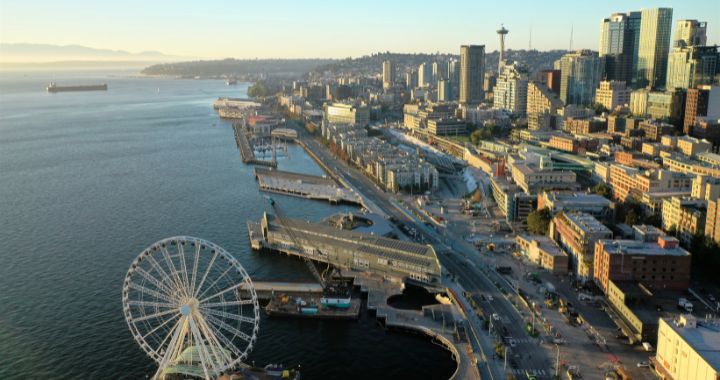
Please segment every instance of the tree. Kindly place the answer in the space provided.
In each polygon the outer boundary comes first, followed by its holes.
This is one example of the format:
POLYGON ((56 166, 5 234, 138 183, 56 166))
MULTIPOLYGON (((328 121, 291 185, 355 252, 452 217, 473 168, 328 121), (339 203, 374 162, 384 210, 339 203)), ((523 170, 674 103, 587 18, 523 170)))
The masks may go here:
POLYGON ((603 104, 599 103, 594 103, 593 106, 594 109, 596 114, 599 115, 603 113, 603 112, 607 112, 609 111, 603 104))
POLYGON ((542 208, 544 209, 534 211, 529 214, 528 219, 528 230, 533 233, 538 234, 547 234, 549 224, 552 218, 552 214, 548 208, 542 208))
POLYGON ((628 210, 625 216, 624 223, 631 226, 637 224, 639 220, 639 216, 635 209, 631 209, 629 210, 628 210))
POLYGON ((247 92, 248 96, 255 98, 258 97, 264 97, 268 95, 269 91, 267 86, 265 82, 261 81, 257 81, 253 85, 249 87, 247 92))
POLYGON ((610 199, 612 196, 612 191, 610 187, 606 184, 603 181, 595 186, 591 189, 594 194, 600 195, 606 198, 610 199))

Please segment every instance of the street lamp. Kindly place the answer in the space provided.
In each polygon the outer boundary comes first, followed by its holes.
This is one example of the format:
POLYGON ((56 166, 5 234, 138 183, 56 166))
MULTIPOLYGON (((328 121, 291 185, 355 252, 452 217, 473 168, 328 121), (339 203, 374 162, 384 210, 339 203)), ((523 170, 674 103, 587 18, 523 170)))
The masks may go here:
POLYGON ((556 346, 557 351, 556 358, 556 366, 555 377, 558 378, 559 376, 559 361, 560 353, 559 346, 557 343, 556 346))

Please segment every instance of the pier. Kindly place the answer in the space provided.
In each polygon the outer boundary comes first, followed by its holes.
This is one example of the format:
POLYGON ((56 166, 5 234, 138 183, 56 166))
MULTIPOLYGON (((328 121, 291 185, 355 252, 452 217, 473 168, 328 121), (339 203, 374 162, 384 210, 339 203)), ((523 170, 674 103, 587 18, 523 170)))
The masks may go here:
POLYGON ((233 131, 237 146, 240 152, 241 159, 243 163, 250 164, 266 166, 271 167, 277 167, 277 161, 272 161, 260 160, 256 158, 252 145, 248 139, 246 134, 243 130, 242 126, 238 123, 233 123, 233 131))
POLYGON ((341 187, 333 180, 328 178, 276 170, 270 170, 262 168, 255 168, 255 176, 258 181, 260 190, 305 198, 317 200, 325 200, 331 203, 339 203, 343 202, 360 205, 362 204, 360 197, 349 190, 341 187))

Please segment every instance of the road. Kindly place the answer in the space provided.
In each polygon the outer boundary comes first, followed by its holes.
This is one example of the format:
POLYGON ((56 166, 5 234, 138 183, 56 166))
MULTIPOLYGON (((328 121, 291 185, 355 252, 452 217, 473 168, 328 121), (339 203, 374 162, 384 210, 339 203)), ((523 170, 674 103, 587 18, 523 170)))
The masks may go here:
MULTIPOLYGON (((487 275, 468 260, 468 255, 478 255, 477 249, 464 242, 461 237, 453 236, 452 231, 446 231, 446 236, 442 236, 400 207, 392 200, 394 194, 388 194, 383 191, 371 180, 358 170, 333 156, 328 149, 302 130, 301 137, 308 147, 327 165, 365 197, 377 206, 382 212, 414 228, 421 240, 432 243, 438 251, 450 253, 438 255, 442 265, 450 272, 457 276, 461 285, 471 291, 477 291, 492 295, 494 300, 487 305, 489 309, 501 316, 510 336, 517 341, 516 354, 520 356, 516 360, 519 367, 513 371, 508 363, 508 371, 520 376, 525 370, 536 373, 538 378, 549 378, 554 372, 551 368, 553 364, 543 347, 538 344, 537 339, 529 337, 525 331, 523 317, 501 293, 487 275)), ((474 316, 468 320, 476 338, 481 337, 489 338, 479 319, 474 316)), ((501 372, 503 363, 487 363, 495 379, 502 379, 506 376, 501 372)), ((484 352, 491 361, 493 352, 484 352)), ((486 348, 488 342, 483 342, 486 348)))

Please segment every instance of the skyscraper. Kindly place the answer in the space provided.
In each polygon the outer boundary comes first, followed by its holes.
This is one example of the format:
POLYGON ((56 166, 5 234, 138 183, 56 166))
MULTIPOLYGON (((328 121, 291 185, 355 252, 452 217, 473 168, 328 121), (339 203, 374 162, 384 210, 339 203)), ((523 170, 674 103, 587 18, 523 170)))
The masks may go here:
POLYGON ((440 62, 436 61, 432 63, 432 71, 433 79, 437 81, 444 79, 446 79, 445 75, 447 70, 444 67, 444 62, 440 62))
POLYGON ((560 99, 566 104, 589 105, 593 103, 595 92, 601 79, 603 71, 603 62, 598 55, 598 53, 588 50, 582 50, 564 55, 560 60, 561 75, 560 94, 560 99))
POLYGON ((713 84, 717 73, 720 72, 720 51, 718 51, 718 46, 684 46, 682 47, 675 47, 669 55, 667 72, 666 85, 667 89, 683 88, 687 89, 706 84, 713 84))
POLYGON ((707 22, 700 22, 696 20, 678 20, 676 24, 676 30, 673 43, 673 47, 700 46, 705 46, 707 41, 706 31, 707 31, 707 22))
POLYGON ((451 100, 451 89, 449 80, 445 79, 439 79, 437 85, 437 100, 440 102, 447 102, 451 100))
POLYGON ((418 86, 418 76, 417 71, 413 70, 406 72, 405 77, 406 86, 408 89, 412 89, 418 86))
POLYGON ((528 82, 527 69, 516 61, 511 64, 504 64, 502 70, 498 76, 496 84, 493 90, 493 108, 502 109, 520 115, 524 115, 527 110, 528 82))
POLYGON ((432 68, 431 64, 425 63, 421 63, 418 68, 418 87, 429 87, 433 81, 432 68))
POLYGON ((460 76, 459 99, 460 103, 466 104, 471 103, 480 103, 483 99, 484 95, 483 88, 484 70, 485 54, 485 45, 462 45, 460 56, 460 76))
POLYGON ((640 86, 664 87, 666 79, 668 57, 670 45, 672 18, 673 11, 672 8, 655 8, 651 9, 642 9, 641 14, 640 39, 639 43, 637 69, 635 75, 636 84, 640 86))
POLYGON ((636 70, 640 33, 641 12, 629 12, 627 13, 616 13, 605 19, 601 23, 600 46, 599 55, 605 60, 605 79, 623 81, 631 84, 633 75, 636 70))
POLYGON ((383 89, 387 89, 393 86, 395 81, 395 67, 393 62, 389 60, 385 60, 382 65, 383 85, 383 89))
POLYGON ((447 73, 446 78, 448 79, 450 88, 450 100, 457 101, 459 94, 460 70, 460 65, 459 61, 455 59, 451 59, 447 65, 447 73))

